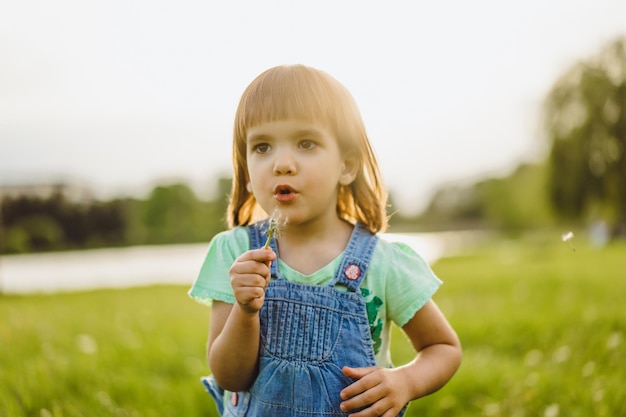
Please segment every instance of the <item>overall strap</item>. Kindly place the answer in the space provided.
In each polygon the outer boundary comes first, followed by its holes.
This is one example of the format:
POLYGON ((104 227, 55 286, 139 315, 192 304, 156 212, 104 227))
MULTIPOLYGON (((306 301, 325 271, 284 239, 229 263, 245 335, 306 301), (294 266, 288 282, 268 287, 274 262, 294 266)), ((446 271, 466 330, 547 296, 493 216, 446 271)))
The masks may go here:
POLYGON ((351 291, 355 292, 359 289, 360 285, 366 274, 376 245, 378 241, 378 236, 372 233, 361 223, 356 223, 349 242, 346 248, 340 265, 336 272, 332 285, 333 286, 340 284, 346 287, 351 291))
MULTIPOLYGON (((263 247, 267 238, 266 232, 269 225, 268 219, 249 225, 248 228, 248 232, 250 240, 250 249, 257 249, 263 247)), ((278 273, 278 258, 272 262, 270 268, 271 272, 271 276, 276 278, 281 279, 278 273)), ((270 242, 270 246, 276 255, 278 256, 277 244, 275 238, 272 238, 270 242)))

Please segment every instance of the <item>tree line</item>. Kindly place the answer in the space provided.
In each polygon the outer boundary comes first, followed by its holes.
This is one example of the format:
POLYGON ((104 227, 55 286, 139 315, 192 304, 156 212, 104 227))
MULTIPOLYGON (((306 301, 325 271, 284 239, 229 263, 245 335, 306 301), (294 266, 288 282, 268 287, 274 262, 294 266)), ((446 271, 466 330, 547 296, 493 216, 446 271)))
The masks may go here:
POLYGON ((8 254, 121 246, 200 242, 207 241, 225 227, 226 194, 224 187, 229 186, 230 180, 220 180, 221 193, 223 197, 210 201, 199 199, 191 188, 184 183, 156 186, 145 199, 129 198, 119 198, 108 201, 91 200, 77 200, 68 198, 65 187, 61 185, 49 196, 43 197, 32 194, 7 197, 2 198, 1 205, 2 222, 0 226, 0 236, 4 253, 8 254))
MULTIPOLYGON (((123 246, 207 242, 217 233, 226 228, 225 215, 231 180, 223 177, 219 181, 217 197, 212 200, 199 199, 190 186, 183 183, 160 185, 154 188, 145 199, 131 198, 116 198, 108 201, 76 199, 67 196, 69 187, 60 186, 49 196, 39 196, 32 194, 4 197, 1 202, 2 222, 0 226, 3 253, 10 254, 123 246)), ((499 201, 506 201, 493 184, 480 183, 463 191, 455 187, 441 189, 434 197, 427 210, 417 216, 406 216, 399 212, 390 217, 390 229, 398 231, 415 231, 468 228, 499 228, 503 230, 514 230, 537 226, 538 215, 510 206, 495 208, 499 201), (484 187, 491 190, 478 196, 484 187)), ((502 181, 517 181, 532 189, 535 178, 511 179, 502 181)), ((510 188, 503 185, 502 190, 510 188)), ((392 202, 390 211, 394 210, 392 202)))

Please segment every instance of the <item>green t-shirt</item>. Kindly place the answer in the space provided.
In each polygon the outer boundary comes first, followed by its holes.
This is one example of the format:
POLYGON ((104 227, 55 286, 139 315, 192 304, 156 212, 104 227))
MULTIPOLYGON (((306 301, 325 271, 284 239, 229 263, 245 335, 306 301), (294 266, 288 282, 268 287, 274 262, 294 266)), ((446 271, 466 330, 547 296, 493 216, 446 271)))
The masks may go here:
MULTIPOLYGON (((401 327, 409 321, 420 308, 426 304, 441 284, 429 266, 415 251, 405 244, 397 242, 388 242, 381 238, 375 248, 368 271, 361 284, 361 291, 366 300, 369 320, 378 365, 384 367, 392 366, 389 353, 391 322, 401 327)), ((190 297, 209 306, 212 299, 233 304, 235 300, 230 281, 229 271, 235 259, 249 249, 249 237, 246 227, 238 227, 218 234, 212 240, 198 277, 189 292, 190 297)), ((293 269, 279 259, 278 269, 285 279, 292 282, 314 285, 328 285, 333 279, 344 253, 311 275, 304 275, 293 269)))

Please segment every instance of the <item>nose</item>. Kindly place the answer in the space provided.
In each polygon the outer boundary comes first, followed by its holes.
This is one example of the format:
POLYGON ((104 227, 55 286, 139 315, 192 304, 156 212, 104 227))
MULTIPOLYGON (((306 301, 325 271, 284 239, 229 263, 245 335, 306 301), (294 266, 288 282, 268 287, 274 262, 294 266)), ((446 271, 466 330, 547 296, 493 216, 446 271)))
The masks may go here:
POLYGON ((290 151, 285 149, 275 152, 275 157, 273 170, 275 175, 295 175, 296 171, 296 165, 294 157, 290 151))

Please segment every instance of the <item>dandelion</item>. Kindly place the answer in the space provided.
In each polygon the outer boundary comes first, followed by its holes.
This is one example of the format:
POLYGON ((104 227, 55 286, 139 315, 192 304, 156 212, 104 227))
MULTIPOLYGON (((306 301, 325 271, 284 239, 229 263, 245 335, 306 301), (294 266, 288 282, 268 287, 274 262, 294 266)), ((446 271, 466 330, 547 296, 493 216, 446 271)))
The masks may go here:
POLYGON ((596 366, 594 362, 593 361, 589 361, 583 366, 582 371, 583 376, 587 377, 591 375, 595 372, 596 366))
POLYGON ((537 349, 533 349, 526 354, 525 359, 525 364, 530 367, 533 367, 538 365, 541 361, 543 357, 543 355, 542 351, 537 349))
POLYGON ((273 217, 269 219, 269 223, 268 228, 266 232, 267 234, 267 238, 264 246, 264 250, 268 248, 271 241, 271 240, 276 233, 278 228, 278 220, 273 217))
POLYGON ((274 212, 268 221, 268 227, 266 231, 267 237, 264 247, 266 250, 269 246, 272 238, 277 237, 280 233, 282 227, 287 221, 286 219, 283 221, 278 211, 274 211, 274 212))
POLYGON ((91 335, 85 334, 79 334, 76 339, 76 343, 78 348, 82 353, 89 354, 93 354, 97 352, 98 346, 96 341, 91 335))
POLYGON ((613 350, 619 347, 619 346, 622 342, 622 333, 618 331, 614 331, 616 332, 611 333, 607 341, 606 347, 610 350, 613 350))
POLYGON ((603 389, 599 389, 593 393, 593 401, 598 402, 602 402, 603 398, 604 399, 605 392, 603 389))
POLYGON ((496 416, 500 415, 501 409, 500 410, 500 405, 497 403, 489 403, 485 405, 483 409, 483 413, 487 416, 496 416))
POLYGON ((571 247, 574 252, 576 250, 571 242, 574 236, 574 232, 570 231, 561 236, 562 241, 565 242, 570 242, 570 247, 571 247))
POLYGON ((550 405, 544 410, 544 417, 558 417, 560 411, 559 406, 559 405, 555 403, 550 405))
POLYGON ((439 408, 443 410, 448 409, 452 409, 457 405, 457 401, 455 397, 453 396, 444 396, 440 401, 439 408))
POLYGON ((531 373, 525 378, 524 383, 526 386, 531 387, 536 385, 540 378, 539 374, 536 372, 532 372, 534 373, 531 373))
POLYGON ((567 361, 570 357, 571 353, 571 349, 569 346, 565 345, 560 347, 554 352, 553 357, 554 362, 558 363, 562 363, 567 361))

